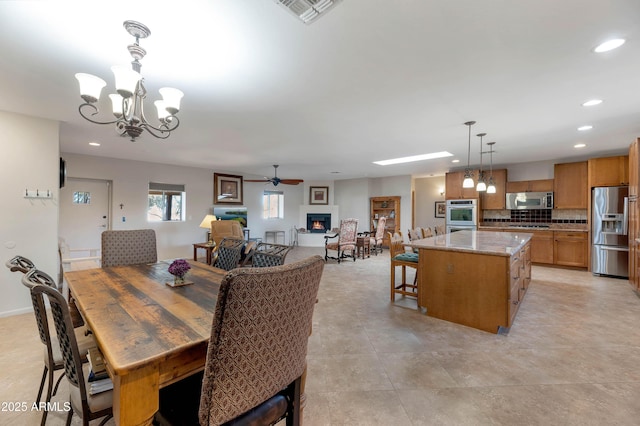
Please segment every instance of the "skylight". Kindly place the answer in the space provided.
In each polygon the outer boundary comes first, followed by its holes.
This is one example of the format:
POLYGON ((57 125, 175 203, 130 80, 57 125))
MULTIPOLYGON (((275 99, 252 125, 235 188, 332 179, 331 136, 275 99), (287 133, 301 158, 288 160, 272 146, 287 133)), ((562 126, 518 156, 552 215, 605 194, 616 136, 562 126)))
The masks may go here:
POLYGON ((419 161, 434 159, 453 156, 454 155, 446 151, 439 152, 412 156, 391 159, 387 160, 375 161, 372 163, 384 166, 388 165, 405 163, 419 161))

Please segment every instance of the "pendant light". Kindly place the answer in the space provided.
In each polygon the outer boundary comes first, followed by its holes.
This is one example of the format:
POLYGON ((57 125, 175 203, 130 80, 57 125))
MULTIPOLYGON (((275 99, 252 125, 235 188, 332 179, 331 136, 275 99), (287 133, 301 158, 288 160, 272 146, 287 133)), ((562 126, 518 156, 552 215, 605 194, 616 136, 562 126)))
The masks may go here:
POLYGON ((480 133, 476 135, 481 138, 480 139, 480 164, 478 180, 477 184, 476 189, 478 192, 482 192, 486 191, 487 187, 485 181, 484 173, 482 169, 483 149, 483 137, 486 136, 486 133, 480 133))
POLYGON ((490 174, 489 183, 487 189, 487 193, 492 194, 496 193, 496 187, 493 179, 492 168, 492 160, 493 146, 496 142, 490 142, 486 144, 489 146, 490 160, 490 174))
POLYGON ((469 121, 464 123, 469 128, 468 143, 468 158, 467 167, 465 171, 463 183, 463 188, 474 188, 473 175, 470 168, 470 147, 471 141, 470 143, 471 133, 471 126, 475 124, 475 121, 469 121))

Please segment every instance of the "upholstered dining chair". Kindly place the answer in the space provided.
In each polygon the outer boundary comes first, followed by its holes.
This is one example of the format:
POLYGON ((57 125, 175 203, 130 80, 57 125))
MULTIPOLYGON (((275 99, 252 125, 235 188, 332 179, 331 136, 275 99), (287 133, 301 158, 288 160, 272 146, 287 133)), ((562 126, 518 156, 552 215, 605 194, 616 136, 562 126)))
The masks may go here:
POLYGON ((426 238, 432 237, 434 235, 432 229, 429 227, 425 228, 423 228, 423 237, 426 238))
POLYGON ((156 234, 154 230, 150 229, 139 229, 137 230, 110 230, 102 232, 101 241, 101 263, 102 267, 153 263, 157 262, 156 234))
POLYGON ((438 225, 434 227, 435 233, 435 235, 441 235, 445 234, 445 225, 438 225))
POLYGON ((351 257, 355 262, 356 258, 355 250, 356 252, 358 219, 352 218, 340 220, 340 225, 339 232, 332 236, 325 236, 325 261, 330 258, 338 261, 339 264, 342 259, 351 257), (329 256, 329 250, 336 251, 337 253, 336 257, 329 256), (337 237, 337 241, 329 242, 329 240, 337 237), (351 252, 350 256, 347 252, 351 252))
POLYGON ((103 417, 102 425, 112 417, 112 411, 113 391, 109 390, 95 395, 88 395, 89 384, 87 380, 90 369, 88 363, 84 364, 81 354, 84 349, 80 347, 77 337, 73 330, 73 326, 67 303, 62 294, 47 285, 37 284, 31 287, 31 294, 34 310, 42 319, 42 327, 38 326, 41 334, 50 341, 54 340, 49 334, 49 327, 46 314, 45 295, 51 307, 51 311, 57 337, 56 341, 57 349, 61 352, 66 376, 70 386, 70 409, 67 416, 66 424, 70 425, 74 412, 81 416, 83 426, 89 426, 89 421, 103 417))
POLYGON ((378 253, 383 251, 383 245, 384 237, 386 230, 386 222, 387 218, 383 216, 378 219, 376 229, 370 232, 364 232, 363 235, 370 235, 370 252, 373 252, 377 256, 378 253))
POLYGON ((401 233, 388 233, 390 242, 390 264, 391 302, 395 301, 396 294, 400 294, 404 296, 412 296, 417 298, 418 294, 417 277, 412 283, 408 283, 406 273, 407 268, 413 268, 417 275, 418 262, 418 254, 413 252, 409 252, 405 250, 405 243, 401 233), (396 268, 401 266, 401 283, 396 285, 396 268))
MULTIPOLYGON (((64 361, 60 349, 58 339, 50 334, 46 312, 44 309, 37 309, 34 303, 34 314, 39 333, 40 340, 44 346, 44 367, 36 401, 37 405, 40 402, 44 388, 45 382, 47 383, 47 392, 44 402, 49 402, 52 396, 56 394, 60 382, 65 374, 61 374, 53 388, 54 372, 64 368, 64 361)), ((31 268, 22 278, 22 284, 31 289, 36 286, 46 286, 59 294, 64 298, 60 292, 57 283, 47 274, 35 268, 31 268)), ((86 336, 86 328, 82 327, 73 329, 73 322, 70 329, 75 336, 76 340, 84 355, 81 358, 82 363, 87 361, 86 354, 89 348, 97 346, 91 334, 86 336)), ((42 425, 46 424, 47 410, 43 410, 42 425)))
POLYGON ((241 268, 229 272, 222 281, 218 295, 208 348, 204 374, 161 389, 160 408, 155 420, 159 425, 216 425, 225 424, 261 425, 274 424, 285 416, 287 425, 300 425, 300 406, 301 378, 306 368, 307 345, 314 307, 325 261, 317 255, 296 262, 274 267, 258 268, 241 268), (194 388, 202 391, 198 397, 192 397, 194 388))
POLYGON ((413 241, 421 239, 425 238, 424 237, 423 229, 420 227, 416 227, 416 228, 408 230, 408 235, 409 241, 413 241))

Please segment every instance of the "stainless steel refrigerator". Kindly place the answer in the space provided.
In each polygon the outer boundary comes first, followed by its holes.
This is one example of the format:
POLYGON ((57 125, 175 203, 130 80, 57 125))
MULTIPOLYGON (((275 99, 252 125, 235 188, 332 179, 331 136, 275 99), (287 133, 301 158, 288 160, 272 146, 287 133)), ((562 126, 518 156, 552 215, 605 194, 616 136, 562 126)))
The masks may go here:
POLYGON ((628 241, 628 187, 597 187, 592 189, 592 274, 622 277, 628 277, 628 256, 629 252, 628 241))

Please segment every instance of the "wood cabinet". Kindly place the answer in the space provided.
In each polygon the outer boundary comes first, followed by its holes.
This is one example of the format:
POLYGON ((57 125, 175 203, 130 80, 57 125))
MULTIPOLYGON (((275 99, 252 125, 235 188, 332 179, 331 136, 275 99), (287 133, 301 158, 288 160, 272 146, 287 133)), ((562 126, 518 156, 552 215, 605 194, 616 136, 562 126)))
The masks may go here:
POLYGON ((552 192, 554 189, 554 179, 544 179, 542 180, 535 180, 521 181, 507 182, 506 187, 506 193, 519 192, 552 192))
POLYGON ((482 228, 481 231, 509 232, 514 233, 529 233, 533 235, 531 239, 529 260, 536 264, 566 266, 586 268, 588 265, 588 232, 543 230, 523 229, 518 231, 501 228, 492 229, 490 228, 482 228))
MULTIPOLYGON (((454 236, 459 237, 462 233, 451 233, 452 245, 425 248, 419 247, 418 284, 418 305, 426 308, 426 315, 493 333, 497 333, 511 326, 529 284, 531 273, 529 242, 525 243, 510 255, 505 257, 503 246, 500 254, 491 250, 497 248, 500 244, 493 245, 490 249, 479 250, 467 249, 460 251, 457 243, 453 242, 454 236)), ((483 235, 479 234, 473 237, 478 239, 477 247, 483 246, 483 235)), ((499 238, 500 243, 512 244, 513 238, 499 238)), ((495 244, 496 239, 491 239, 491 244, 495 244)))
MULTIPOLYGON (((507 169, 500 169, 498 170, 493 170, 493 179, 496 189, 495 193, 491 194, 484 192, 481 197, 481 208, 484 210, 505 210, 507 175, 507 169)), ((486 175, 491 177, 491 174, 486 175)))
POLYGON ((588 240, 586 232, 554 231, 554 264, 563 266, 580 267, 588 267, 588 240))
POLYGON ((370 211, 371 231, 375 232, 377 228, 378 219, 383 216, 387 218, 385 226, 385 234, 382 246, 389 247, 389 239, 387 232, 393 233, 401 231, 400 222, 400 204, 401 196, 384 196, 382 197, 370 197, 370 211))
POLYGON ((615 156, 611 157, 595 158, 588 160, 588 176, 589 188, 595 187, 629 185, 629 156, 615 156))
POLYGON ((527 232, 531 232, 533 236, 531 240, 531 254, 530 256, 531 262, 539 264, 547 264, 552 265, 554 262, 554 231, 531 231, 527 230, 527 232))
MULTIPOLYGON (((465 171, 459 171, 457 172, 450 172, 445 174, 445 197, 447 200, 452 199, 476 199, 480 197, 474 186, 473 188, 464 188, 462 187, 465 171)), ((476 183, 479 171, 477 170, 473 170, 474 183, 475 181, 476 183)))
POLYGON ((554 208, 559 209, 587 209, 588 203, 588 185, 587 181, 588 169, 587 161, 582 162, 554 164, 554 208))

